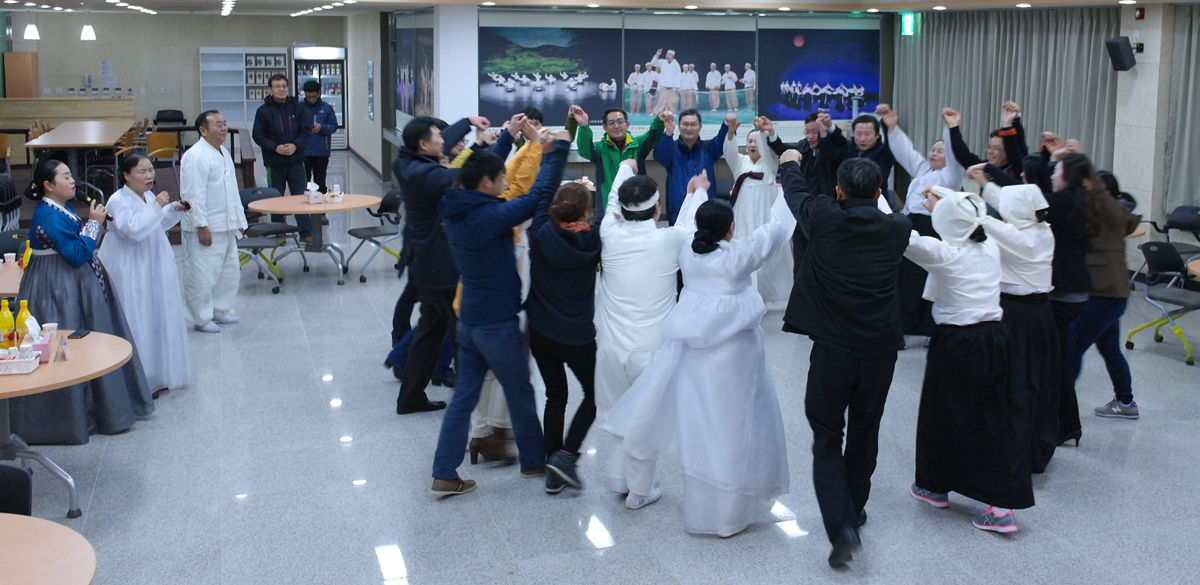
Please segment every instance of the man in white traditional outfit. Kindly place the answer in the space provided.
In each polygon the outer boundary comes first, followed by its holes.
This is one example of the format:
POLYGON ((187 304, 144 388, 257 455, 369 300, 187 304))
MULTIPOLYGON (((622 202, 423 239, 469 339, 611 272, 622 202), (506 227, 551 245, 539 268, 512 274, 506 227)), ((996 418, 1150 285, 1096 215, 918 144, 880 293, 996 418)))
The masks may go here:
POLYGON ((740 81, 744 84, 745 96, 747 106, 753 110, 755 96, 756 80, 756 73, 754 72, 750 63, 746 63, 744 67, 745 71, 740 81))
POLYGON ((722 74, 718 71, 716 63, 711 63, 709 72, 706 77, 705 88, 708 94, 710 108, 714 113, 718 109, 720 102, 720 93, 722 74))
POLYGON ((736 73, 732 72, 730 64, 726 64, 724 68, 724 73, 721 78, 725 92, 727 110, 737 111, 739 107, 739 103, 737 95, 737 87, 738 77, 736 73))
POLYGON ((640 64, 635 64, 634 70, 628 77, 625 86, 630 89, 629 112, 638 114, 641 110, 642 97, 643 93, 642 82, 643 77, 640 64))
MULTIPOLYGON (((759 227, 772 221, 771 209, 780 193, 776 185, 776 173, 779 165, 778 156, 769 144, 775 139, 773 123, 765 117, 758 117, 754 122, 755 129, 747 135, 746 155, 739 154, 736 133, 740 124, 734 121, 726 135, 724 146, 724 158, 733 173, 734 183, 730 196, 735 219, 734 239, 750 237, 759 227)), ((754 273, 757 290, 766 304, 788 300, 793 282, 793 261, 790 253, 776 254, 754 273)))
POLYGON ((656 100, 656 111, 677 111, 679 89, 682 82, 682 72, 680 64, 675 58, 675 50, 667 50, 664 60, 659 58, 664 50, 658 49, 651 61, 659 70, 659 93, 656 100))
POLYGON ((648 448, 628 454, 620 450, 621 439, 608 417, 609 411, 653 360, 663 341, 662 323, 676 302, 678 262, 680 252, 690 236, 688 228, 697 208, 708 197, 702 189, 689 194, 682 206, 679 224, 659 230, 656 225, 659 214, 659 193, 654 180, 646 176, 636 176, 636 160, 622 161, 614 181, 601 227, 602 255, 595 314, 597 351, 595 386, 598 426, 614 435, 617 444, 608 457, 609 490, 627 495, 626 506, 635 510, 661 498, 661 490, 653 481, 658 453, 648 448))
POLYGON ((220 332, 220 324, 238 323, 233 307, 239 283, 240 269, 236 240, 248 226, 241 201, 232 157, 224 145, 228 133, 225 119, 218 111, 211 110, 200 114, 195 123, 202 139, 182 156, 180 170, 180 196, 193 205, 182 219, 182 236, 184 251, 184 295, 190 317, 196 330, 211 333, 220 332))

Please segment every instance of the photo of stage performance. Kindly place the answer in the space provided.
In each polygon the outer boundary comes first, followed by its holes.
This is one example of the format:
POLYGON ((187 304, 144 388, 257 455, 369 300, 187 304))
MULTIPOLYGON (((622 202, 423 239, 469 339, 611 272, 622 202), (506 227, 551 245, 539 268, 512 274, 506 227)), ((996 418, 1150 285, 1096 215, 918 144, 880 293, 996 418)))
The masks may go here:
POLYGON ((850 120, 859 112, 872 112, 878 103, 880 50, 879 32, 875 30, 790 30, 760 29, 758 35, 761 75, 760 111, 772 120, 793 121, 804 120, 810 113, 826 113, 836 120, 850 120))

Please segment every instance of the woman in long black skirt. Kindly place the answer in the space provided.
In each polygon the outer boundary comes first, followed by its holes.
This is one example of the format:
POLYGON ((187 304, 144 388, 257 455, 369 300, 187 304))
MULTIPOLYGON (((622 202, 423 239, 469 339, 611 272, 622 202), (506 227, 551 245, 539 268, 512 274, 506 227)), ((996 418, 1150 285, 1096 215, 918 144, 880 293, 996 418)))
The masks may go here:
POLYGON ((1049 205, 1038 185, 1030 184, 1001 187, 987 181, 982 164, 970 168, 967 176, 980 182, 985 202, 999 210, 1004 222, 989 216, 984 219, 984 226, 989 236, 995 239, 1001 253, 1001 305, 1004 323, 1008 326, 1012 342, 1012 362, 1011 377, 1015 399, 1029 431, 1031 469, 1033 473, 1043 473, 1060 441, 1058 427, 1062 355, 1049 294, 1052 289, 1052 268, 1055 244, 1053 232, 1045 220, 1049 205))
POLYGON ((942 240, 913 233, 905 256, 929 272, 933 302, 932 314, 937 326, 930 344, 918 418, 915 481, 909 491, 914 497, 938 508, 949 508, 948 492, 953 491, 990 505, 986 511, 972 518, 973 525, 979 529, 1003 533, 1017 532, 1014 510, 1034 506, 1028 449, 1028 438, 1010 382, 1011 346, 999 303, 1001 272, 999 247, 983 231, 986 204, 977 196, 934 187, 926 191, 926 205, 932 213, 932 223, 942 240))

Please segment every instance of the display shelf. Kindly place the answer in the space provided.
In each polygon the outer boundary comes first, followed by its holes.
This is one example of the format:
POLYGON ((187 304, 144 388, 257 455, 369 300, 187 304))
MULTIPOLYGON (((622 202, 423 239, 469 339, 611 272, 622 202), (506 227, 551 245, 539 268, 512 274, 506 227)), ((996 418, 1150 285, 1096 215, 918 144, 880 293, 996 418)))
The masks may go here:
POLYGON ((289 68, 288 49, 281 47, 199 47, 201 81, 201 109, 220 109, 228 123, 241 126, 254 119, 254 114, 267 92, 266 80, 274 73, 287 74, 289 68))

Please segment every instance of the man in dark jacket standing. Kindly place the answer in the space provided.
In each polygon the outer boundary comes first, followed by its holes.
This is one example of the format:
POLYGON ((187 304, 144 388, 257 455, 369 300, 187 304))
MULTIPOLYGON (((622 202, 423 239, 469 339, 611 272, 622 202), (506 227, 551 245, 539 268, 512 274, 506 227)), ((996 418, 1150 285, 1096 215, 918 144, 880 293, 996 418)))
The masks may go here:
POLYGON ((301 104, 305 112, 306 121, 311 122, 311 135, 305 147, 305 159, 304 164, 306 180, 317 183, 319 192, 325 193, 329 191, 326 182, 328 165, 331 154, 331 137, 338 129, 338 121, 332 105, 322 100, 320 96, 321 84, 315 80, 308 80, 303 87, 305 98, 301 104))
POLYGON ((456 387, 452 403, 443 420, 433 467, 433 493, 444 496, 466 493, 475 488, 475 481, 459 479, 457 471, 466 451, 471 414, 479 400, 484 374, 491 368, 503 388, 510 412, 523 477, 543 476, 546 457, 544 438, 530 381, 526 344, 517 316, 522 307, 520 281, 517 274, 512 228, 533 217, 546 183, 558 184, 561 180, 563 163, 570 146, 566 130, 556 131, 556 147, 540 170, 534 190, 507 202, 499 197, 507 186, 503 159, 486 150, 473 153, 460 170, 455 188, 447 190, 440 204, 445 233, 462 277, 463 290, 457 340, 459 353, 456 387))
POLYGON ((471 126, 483 132, 490 125, 485 117, 466 118, 448 127, 444 139, 437 119, 423 116, 409 121, 402 133, 403 144, 392 167, 403 195, 406 222, 405 231, 406 245, 411 245, 412 251, 408 266, 410 283, 416 287, 421 305, 421 315, 413 336, 397 402, 397 415, 444 409, 447 403, 441 401, 430 401, 425 392, 436 367, 438 357, 447 336, 454 340, 456 317, 452 306, 459 275, 444 232, 439 207, 442 197, 458 176, 459 170, 442 166, 443 147, 447 138, 453 140, 452 145, 464 137, 471 126))
POLYGON ((799 267, 784 319, 784 330, 808 335, 813 339, 805 402, 806 415, 813 433, 813 484, 832 549, 828 563, 833 567, 843 566, 860 543, 857 530, 866 520, 865 507, 878 451, 878 431, 899 350, 903 345, 897 282, 912 225, 907 216, 883 212, 879 205, 881 173, 875 162, 854 157, 840 164, 836 199, 808 192, 796 150, 790 150, 781 157, 780 175, 785 197, 809 243, 799 267), (842 448, 843 428, 847 437, 844 455, 842 448), (848 429, 845 415, 849 409, 848 429))
MULTIPOLYGON (((252 131, 253 140, 261 148, 269 186, 279 191, 281 195, 288 191, 293 195, 302 195, 305 190, 305 177, 304 166, 306 147, 312 132, 312 122, 295 98, 289 94, 288 78, 280 73, 269 78, 270 92, 256 113, 252 131)), ((311 221, 308 215, 297 215, 296 219, 302 239, 311 242, 311 221)), ((285 218, 279 215, 272 215, 272 222, 284 222, 285 218)))

